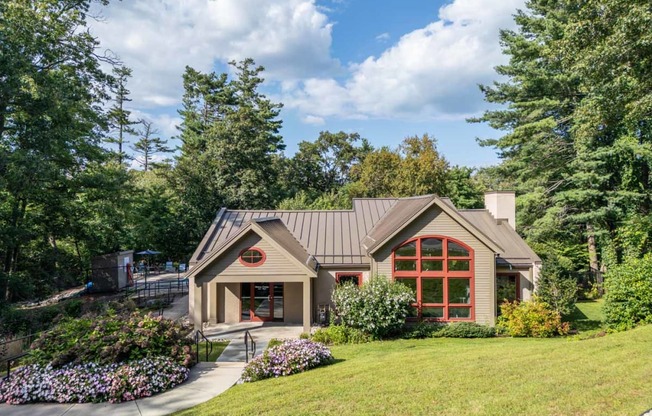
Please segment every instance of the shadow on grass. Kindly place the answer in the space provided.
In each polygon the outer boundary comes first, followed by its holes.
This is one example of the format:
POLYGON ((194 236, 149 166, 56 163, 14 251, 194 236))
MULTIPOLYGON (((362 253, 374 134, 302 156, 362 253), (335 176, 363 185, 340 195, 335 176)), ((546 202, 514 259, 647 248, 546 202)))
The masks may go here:
POLYGON ((337 358, 333 359, 328 365, 335 365, 346 361, 345 359, 337 358))
POLYGON ((591 319, 581 310, 575 305, 573 308, 573 310, 567 319, 571 323, 572 328, 580 332, 596 330, 603 328, 603 322, 599 320, 595 320, 591 319))

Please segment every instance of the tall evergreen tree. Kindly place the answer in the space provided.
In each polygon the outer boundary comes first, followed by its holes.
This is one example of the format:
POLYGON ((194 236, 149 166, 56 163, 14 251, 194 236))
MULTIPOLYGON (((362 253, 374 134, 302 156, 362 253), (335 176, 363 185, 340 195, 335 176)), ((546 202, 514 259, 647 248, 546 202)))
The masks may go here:
POLYGON ((142 166, 144 171, 147 171, 152 168, 153 160, 153 156, 158 153, 171 153, 173 150, 167 146, 167 140, 163 140, 158 136, 160 132, 154 128, 152 122, 141 118, 140 122, 142 129, 137 132, 139 139, 133 144, 132 149, 138 156, 135 157, 136 162, 142 166))
POLYGON ((281 122, 278 118, 282 104, 273 102, 259 92, 263 80, 261 76, 264 69, 255 65, 253 60, 247 59, 240 62, 230 62, 235 72, 233 80, 226 74, 203 74, 189 67, 184 75, 184 86, 183 109, 179 112, 183 120, 180 127, 181 153, 178 158, 172 180, 184 204, 185 223, 192 223, 193 235, 189 236, 190 242, 199 239, 219 208, 225 206, 232 208, 273 208, 279 195, 276 191, 277 175, 275 156, 285 147, 279 134, 281 122))
POLYGON ((106 140, 107 143, 116 144, 117 148, 116 157, 119 164, 122 164, 126 157, 126 153, 123 150, 126 140, 125 135, 132 135, 137 132, 133 126, 137 123, 130 119, 131 112, 125 109, 125 105, 132 100, 129 98, 130 92, 127 88, 127 82, 132 73, 131 69, 122 66, 113 69, 115 80, 112 92, 114 95, 114 103, 109 110, 108 114, 110 125, 115 134, 115 137, 109 136, 106 140))

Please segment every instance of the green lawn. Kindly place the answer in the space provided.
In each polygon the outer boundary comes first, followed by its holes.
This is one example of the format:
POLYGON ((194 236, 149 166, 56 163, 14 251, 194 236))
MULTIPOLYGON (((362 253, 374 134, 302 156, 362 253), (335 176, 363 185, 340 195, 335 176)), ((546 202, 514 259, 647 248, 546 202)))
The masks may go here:
POLYGON ((545 339, 523 339, 501 338, 473 340, 457 339, 403 340, 346 346, 333 347, 332 351, 337 360, 335 364, 297 375, 236 386, 208 402, 180 413, 184 415, 243 414, 303 415, 324 414, 337 415, 364 414, 511 415, 637 415, 652 407, 652 325, 625 332, 581 341, 567 338, 545 339))
POLYGON ((573 311, 569 318, 572 324, 573 328, 583 332, 598 330, 603 328, 604 317, 602 309, 604 304, 604 299, 597 300, 590 300, 577 302, 573 311))
MULTIPOLYGON (((229 343, 230 342, 213 342, 212 353, 209 348, 209 352, 208 359, 206 359, 206 350, 208 347, 208 343, 202 341, 199 345, 199 349, 200 355, 199 360, 202 361, 215 362, 229 343)), ((196 349, 195 345, 193 345, 192 348, 193 353, 195 353, 196 349)))

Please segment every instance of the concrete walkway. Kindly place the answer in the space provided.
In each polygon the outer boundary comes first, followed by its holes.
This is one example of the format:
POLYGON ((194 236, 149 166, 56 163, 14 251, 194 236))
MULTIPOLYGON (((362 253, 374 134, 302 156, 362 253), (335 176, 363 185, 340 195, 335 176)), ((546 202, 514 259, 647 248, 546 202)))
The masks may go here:
POLYGON ((170 390, 151 397, 117 404, 102 403, 98 404, 40 404, 12 405, 0 404, 0 416, 75 416, 100 415, 123 416, 162 416, 200 404, 220 394, 235 384, 240 376, 245 363, 200 363, 192 368, 188 379, 180 385, 170 390))
POLYGON ((284 339, 289 338, 298 338, 303 331, 302 325, 295 325, 280 323, 268 323, 259 322, 255 323, 221 324, 207 326, 202 332, 211 340, 232 340, 222 353, 216 362, 221 363, 227 363, 245 362, 245 345, 244 341, 245 331, 249 331, 253 338, 256 344, 256 355, 259 355, 266 349, 269 342, 272 338, 284 339))

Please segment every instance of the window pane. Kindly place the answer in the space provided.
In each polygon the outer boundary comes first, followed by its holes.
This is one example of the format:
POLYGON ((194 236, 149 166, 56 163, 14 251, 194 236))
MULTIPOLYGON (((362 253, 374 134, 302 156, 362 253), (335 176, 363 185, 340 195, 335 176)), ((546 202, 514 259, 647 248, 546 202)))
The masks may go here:
POLYGON ((448 299, 449 303, 460 304, 470 304, 470 279, 448 279, 448 299))
POLYGON ((465 248, 458 244, 454 242, 449 240, 448 243, 448 256, 455 257, 468 257, 469 255, 469 251, 465 248))
POLYGON ((499 275, 497 278, 497 300, 499 305, 506 300, 511 302, 518 298, 516 280, 516 276, 512 275, 508 276, 503 275, 499 275))
POLYGON ((417 283, 417 279, 415 278, 397 278, 396 281, 406 286, 408 286, 416 295, 417 283))
POLYGON ((361 285, 360 284, 360 276, 358 275, 339 275, 338 278, 338 284, 342 284, 350 282, 357 286, 361 285))
POLYGON ((469 271, 470 269, 470 261, 468 260, 449 260, 448 263, 448 270, 451 271, 469 271))
POLYGON ((429 278, 423 278, 422 281, 422 303, 443 303, 443 279, 429 278))
POLYGON ((470 308, 464 307, 450 307, 449 310, 449 318, 469 318, 471 317, 470 308))
POLYGON ((412 242, 407 243, 395 250, 395 255, 405 257, 405 256, 414 257, 417 255, 416 250, 416 241, 412 241, 412 242))
POLYGON ((394 264, 395 268, 395 271, 416 271, 416 264, 417 266, 416 260, 395 260, 394 264))
POLYGON ((261 261, 263 257, 261 252, 257 250, 247 250, 242 253, 241 258, 244 262, 252 264, 257 263, 261 261))
POLYGON ((421 264, 422 270, 423 271, 442 271, 443 269, 443 261, 441 260, 423 260, 421 264))
POLYGON ((443 256, 443 249, 442 240, 438 239, 428 238, 422 240, 421 247, 421 255, 424 257, 439 257, 443 256))
POLYGON ((443 318, 444 314, 443 313, 443 307, 423 307, 422 310, 422 317, 425 318, 443 318))
POLYGON ((418 317, 418 309, 415 307, 410 307, 408 310, 408 318, 414 318, 418 317))

